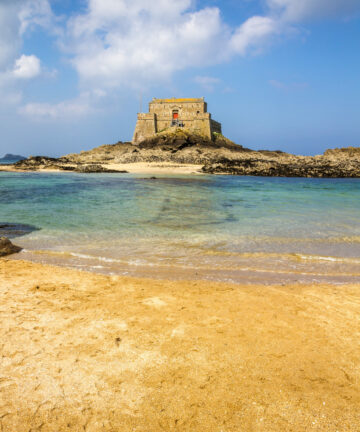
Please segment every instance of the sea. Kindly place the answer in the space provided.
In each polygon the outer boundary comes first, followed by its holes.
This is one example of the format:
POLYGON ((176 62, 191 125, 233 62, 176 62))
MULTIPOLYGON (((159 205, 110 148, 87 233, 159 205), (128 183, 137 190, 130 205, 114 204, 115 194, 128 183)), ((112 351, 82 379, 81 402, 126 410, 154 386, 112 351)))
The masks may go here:
POLYGON ((360 282, 360 179, 271 178, 203 175, 157 175, 155 179, 148 175, 132 174, 20 173, 0 172, 0 234, 8 237, 24 250, 11 258, 51 264, 107 274, 167 279, 220 281, 247 284, 327 283, 339 284, 360 282))

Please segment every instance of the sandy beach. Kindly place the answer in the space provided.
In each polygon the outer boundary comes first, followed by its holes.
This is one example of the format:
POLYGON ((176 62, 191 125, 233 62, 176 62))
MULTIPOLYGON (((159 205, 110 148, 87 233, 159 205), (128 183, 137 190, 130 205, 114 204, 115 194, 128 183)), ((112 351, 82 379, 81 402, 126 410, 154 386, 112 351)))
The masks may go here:
MULTIPOLYGON (((105 168, 110 170, 127 171, 128 173, 141 174, 201 174, 201 169, 203 165, 189 164, 181 164, 169 162, 140 162, 136 163, 122 163, 100 164, 105 168)), ((30 171, 16 168, 12 165, 0 165, 0 171, 15 172, 28 172, 30 171)), ((40 168, 38 172, 64 172, 64 170, 48 168, 40 168)))
POLYGON ((209 431, 213 432, 266 431, 360 431, 359 345, 360 285, 342 285, 243 286, 204 282, 174 282, 106 276, 8 259, 0 259, 1 352, 0 389, 0 426, 2 432, 57 431, 209 431))

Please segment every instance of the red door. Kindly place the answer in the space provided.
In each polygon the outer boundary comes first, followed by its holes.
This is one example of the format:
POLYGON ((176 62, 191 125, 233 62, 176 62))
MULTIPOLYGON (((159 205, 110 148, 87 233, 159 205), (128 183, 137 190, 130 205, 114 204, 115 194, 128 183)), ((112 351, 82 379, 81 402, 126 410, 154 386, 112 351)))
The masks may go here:
POLYGON ((178 112, 173 112, 173 119, 178 119, 179 115, 178 116, 178 112))

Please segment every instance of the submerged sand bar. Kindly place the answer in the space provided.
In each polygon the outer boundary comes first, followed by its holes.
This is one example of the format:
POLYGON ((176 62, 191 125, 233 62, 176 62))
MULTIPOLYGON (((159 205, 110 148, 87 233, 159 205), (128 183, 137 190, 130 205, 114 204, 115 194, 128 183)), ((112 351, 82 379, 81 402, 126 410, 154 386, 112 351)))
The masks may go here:
POLYGON ((104 276, 26 262, 0 259, 1 366, 0 371, 0 430, 4 432, 52 431, 209 431, 213 432, 266 431, 360 431, 360 285, 334 286, 329 285, 257 286, 243 286, 204 282, 174 282, 104 276))

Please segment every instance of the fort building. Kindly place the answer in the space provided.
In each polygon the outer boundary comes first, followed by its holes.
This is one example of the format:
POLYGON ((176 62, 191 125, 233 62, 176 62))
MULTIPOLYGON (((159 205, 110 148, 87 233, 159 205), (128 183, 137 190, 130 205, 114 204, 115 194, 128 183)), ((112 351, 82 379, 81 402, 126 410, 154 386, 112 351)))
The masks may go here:
POLYGON ((138 143, 145 139, 153 136, 157 133, 173 128, 184 128, 192 133, 204 136, 213 139, 213 133, 221 133, 221 124, 211 118, 211 114, 207 112, 207 104, 203 98, 163 99, 158 99, 154 98, 149 104, 149 113, 138 113, 136 126, 133 138, 133 143, 138 143))

